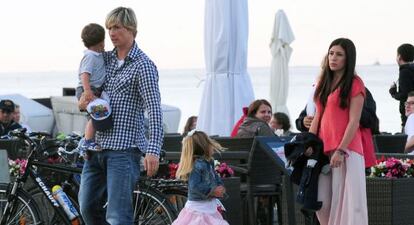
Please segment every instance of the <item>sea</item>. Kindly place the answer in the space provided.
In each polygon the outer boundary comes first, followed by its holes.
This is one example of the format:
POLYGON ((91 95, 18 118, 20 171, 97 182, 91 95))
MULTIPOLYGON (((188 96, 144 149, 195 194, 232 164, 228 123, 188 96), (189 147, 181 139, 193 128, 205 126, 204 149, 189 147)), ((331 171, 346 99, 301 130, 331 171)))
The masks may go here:
MULTIPOLYGON (((178 132, 181 132, 188 117, 194 115, 198 115, 204 86, 205 74, 205 69, 175 69, 167 70, 159 69, 159 81, 162 103, 177 107, 181 110, 181 118, 178 132)), ((75 70, 73 71, 18 72, 0 73, 1 86, 0 89, 0 95, 11 94, 20 94, 30 98, 42 98, 62 95, 62 88, 67 87, 75 87, 77 84, 77 74, 75 70)), ((377 114, 380 120, 380 131, 387 132, 393 133, 401 131, 401 124, 397 101, 391 97, 388 91, 392 83, 397 81, 398 77, 398 65, 366 65, 364 66, 357 66, 356 70, 358 75, 362 78, 366 86, 372 93, 377 105, 377 114)), ((293 66, 289 68, 289 92, 287 104, 292 125, 292 130, 295 131, 294 122, 305 105, 312 89, 312 85, 320 70, 320 67, 306 66, 293 66)), ((256 99, 266 99, 270 100, 270 68, 266 67, 257 67, 247 69, 251 79, 256 99)))

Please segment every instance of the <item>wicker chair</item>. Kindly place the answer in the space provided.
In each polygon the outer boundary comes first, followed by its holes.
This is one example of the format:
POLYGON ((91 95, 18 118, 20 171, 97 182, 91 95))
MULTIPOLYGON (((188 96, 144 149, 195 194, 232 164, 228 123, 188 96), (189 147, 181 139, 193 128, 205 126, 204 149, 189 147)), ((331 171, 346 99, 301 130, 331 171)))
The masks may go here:
POLYGON ((267 144, 268 143, 278 143, 284 145, 278 137, 256 137, 254 140, 247 164, 247 168, 240 168, 236 167, 235 169, 247 175, 247 182, 241 185, 241 190, 244 194, 247 201, 249 224, 257 224, 257 216, 254 207, 254 197, 264 196, 269 197, 270 201, 268 205, 269 214, 270 216, 269 221, 273 221, 273 208, 274 204, 277 204, 278 210, 278 216, 279 224, 282 224, 282 214, 281 205, 282 190, 287 192, 288 197, 289 225, 295 224, 294 211, 293 198, 292 187, 287 177, 282 175, 288 173, 284 166, 284 162, 279 158, 267 144), (282 179, 286 177, 287 183, 286 187, 282 187, 282 179))
POLYGON ((373 136, 375 149, 377 153, 404 153, 405 146, 407 138, 407 135, 403 134, 398 134, 394 135, 388 134, 381 134, 379 135, 375 135, 373 136))

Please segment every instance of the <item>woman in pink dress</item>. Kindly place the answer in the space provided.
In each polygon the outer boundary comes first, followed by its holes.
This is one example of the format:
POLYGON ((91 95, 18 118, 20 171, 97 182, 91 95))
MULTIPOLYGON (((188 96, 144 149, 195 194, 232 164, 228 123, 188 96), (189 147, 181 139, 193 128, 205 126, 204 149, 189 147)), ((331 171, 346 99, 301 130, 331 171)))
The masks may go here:
POLYGON ((365 87, 360 77, 355 74, 356 50, 352 41, 345 38, 340 38, 335 40, 329 45, 328 58, 315 92, 316 111, 315 118, 311 125, 310 132, 318 135, 324 141, 324 151, 330 158, 330 172, 321 173, 319 178, 318 199, 323 202, 323 207, 316 213, 321 225, 368 225, 368 220, 365 179, 363 146, 359 124, 360 118, 365 96, 365 87))

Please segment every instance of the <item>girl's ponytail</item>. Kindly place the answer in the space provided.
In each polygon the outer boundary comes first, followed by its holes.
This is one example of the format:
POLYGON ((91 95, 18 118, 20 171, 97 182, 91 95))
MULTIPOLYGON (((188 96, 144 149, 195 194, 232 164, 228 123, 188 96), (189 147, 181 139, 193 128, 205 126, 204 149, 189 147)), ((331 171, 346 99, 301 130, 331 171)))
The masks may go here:
POLYGON ((180 161, 176 174, 176 178, 183 180, 188 180, 188 177, 193 168, 193 141, 191 137, 192 136, 186 136, 183 141, 182 143, 183 145, 181 154, 180 161))

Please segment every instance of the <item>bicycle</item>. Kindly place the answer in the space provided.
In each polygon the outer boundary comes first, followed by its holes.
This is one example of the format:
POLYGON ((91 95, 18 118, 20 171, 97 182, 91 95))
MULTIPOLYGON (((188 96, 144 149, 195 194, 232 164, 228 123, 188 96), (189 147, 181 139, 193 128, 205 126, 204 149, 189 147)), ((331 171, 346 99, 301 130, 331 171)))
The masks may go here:
POLYGON ((28 148, 28 154, 26 167, 23 172, 18 174, 13 182, 6 184, 0 184, 0 225, 19 224, 42 224, 43 220, 38 205, 29 193, 23 188, 29 177, 33 180, 34 184, 48 200, 48 204, 51 205, 63 224, 69 225, 78 224, 83 224, 80 216, 71 221, 67 216, 64 210, 57 200, 54 199, 51 189, 47 186, 41 176, 37 172, 36 166, 41 166, 41 163, 38 162, 35 155, 41 153, 40 149, 42 145, 38 144, 25 133, 27 129, 20 129, 18 130, 12 131, 8 134, 13 138, 14 137, 22 140, 28 148))
MULTIPOLYGON (((23 130, 11 132, 11 135, 24 140, 30 148, 27 166, 23 174, 18 176, 14 182, 8 185, 1 184, 0 189, 0 197, 1 225, 10 224, 21 224, 22 218, 24 218, 25 224, 38 224, 46 220, 48 224, 82 224, 83 222, 80 216, 74 221, 70 221, 61 207, 53 198, 50 189, 36 171, 35 167, 48 169, 71 174, 77 174, 81 173, 81 169, 68 166, 52 165, 38 161, 35 156, 34 152, 40 152, 44 150, 25 134, 23 130), (23 187, 29 176, 35 181, 37 188, 31 190, 29 194, 23 187), (51 221, 39 212, 38 203, 39 199, 43 200, 43 209, 46 209, 46 215, 52 217, 51 221), (38 196, 37 202, 33 199, 33 195, 38 196)), ((150 179, 140 179, 138 187, 134 192, 134 212, 135 224, 171 224, 176 217, 176 213, 174 209, 163 194, 155 189, 150 179)), ((79 209, 77 206, 77 191, 79 187, 79 183, 73 182, 76 195, 70 199, 75 204, 75 208, 79 209)))

